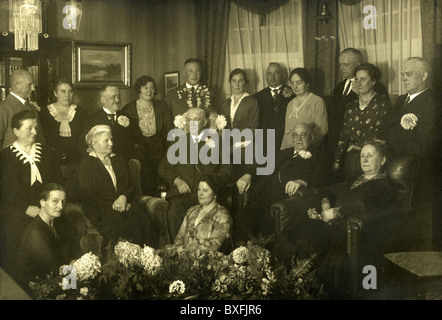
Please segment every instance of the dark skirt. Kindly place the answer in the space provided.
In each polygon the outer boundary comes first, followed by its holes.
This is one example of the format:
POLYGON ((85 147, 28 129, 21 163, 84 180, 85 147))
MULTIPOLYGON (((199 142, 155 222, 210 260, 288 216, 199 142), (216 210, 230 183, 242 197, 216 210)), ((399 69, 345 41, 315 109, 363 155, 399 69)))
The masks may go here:
POLYGON ((121 240, 132 242, 141 246, 146 245, 153 247, 157 247, 158 235, 155 234, 155 228, 152 228, 152 221, 146 210, 137 201, 133 201, 130 209, 125 212, 120 212, 116 211, 111 208, 112 204, 106 208, 99 208, 86 204, 84 206, 85 213, 97 230, 103 237, 103 241, 105 245, 110 243, 111 247, 121 240))

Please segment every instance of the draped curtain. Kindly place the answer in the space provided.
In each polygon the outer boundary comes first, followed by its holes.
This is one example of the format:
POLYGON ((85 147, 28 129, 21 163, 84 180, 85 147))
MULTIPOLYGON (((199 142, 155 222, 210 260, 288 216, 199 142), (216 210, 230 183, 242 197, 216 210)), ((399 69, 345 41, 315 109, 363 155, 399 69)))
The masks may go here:
POLYGON ((203 80, 211 87, 214 92, 214 103, 218 104, 222 98, 221 92, 224 79, 225 55, 225 50, 227 39, 230 0, 195 0, 195 13, 196 23, 195 27, 196 41, 196 48, 197 56, 203 60, 203 80))
POLYGON ((431 77, 432 86, 433 90, 441 102, 442 100, 442 75, 440 71, 442 68, 442 4, 440 0, 421 0, 422 29, 423 45, 423 57, 430 62, 433 71, 430 77, 431 77))
POLYGON ((266 87, 265 74, 269 62, 278 62, 286 68, 286 73, 295 68, 304 66, 302 19, 302 0, 290 0, 285 4, 265 15, 260 15, 244 9, 232 2, 230 8, 227 43, 225 50, 226 55, 224 89, 225 98, 231 94, 228 79, 230 72, 236 68, 241 68, 245 70, 250 82, 248 88, 249 93, 254 93, 266 87))
POLYGON ((363 59, 378 66, 382 74, 381 82, 386 86, 393 100, 398 96, 405 92, 401 79, 401 69, 404 60, 412 56, 422 56, 423 49, 422 43, 421 13, 419 0, 363 0, 358 4, 349 6, 339 3, 339 24, 338 31, 340 48, 354 47, 362 51, 363 59), (362 8, 367 5, 371 5, 375 7, 377 16, 376 23, 376 29, 364 29, 363 22, 365 15, 362 8))

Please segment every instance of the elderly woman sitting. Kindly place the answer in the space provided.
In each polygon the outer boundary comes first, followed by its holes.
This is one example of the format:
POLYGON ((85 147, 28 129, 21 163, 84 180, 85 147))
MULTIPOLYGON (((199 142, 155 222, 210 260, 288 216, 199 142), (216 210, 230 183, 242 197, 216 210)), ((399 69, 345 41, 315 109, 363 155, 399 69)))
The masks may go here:
POLYGON ((218 189, 217 184, 211 176, 206 175, 201 177, 197 192, 199 204, 191 207, 187 211, 182 224, 174 241, 174 244, 166 247, 166 249, 174 248, 178 251, 187 250, 196 250, 196 249, 213 251, 221 249, 226 240, 230 238, 232 223, 232 219, 227 209, 218 203, 217 199, 218 189))
POLYGON ((280 218, 291 220, 291 224, 282 233, 275 247, 275 255, 279 258, 287 261, 294 255, 298 258, 304 258, 314 254, 318 255, 320 263, 320 274, 325 282, 333 278, 332 274, 334 265, 330 266, 329 263, 341 253, 346 251, 346 225, 347 219, 354 215, 376 215, 396 205, 396 188, 394 184, 388 177, 384 171, 387 151, 385 142, 380 140, 373 140, 365 143, 361 151, 360 160, 361 166, 364 173, 354 181, 347 181, 334 185, 322 188, 309 188, 301 190, 303 196, 286 213, 289 217, 280 218))
POLYGON ((149 215, 139 203, 134 198, 134 189, 130 179, 126 160, 112 152, 112 135, 110 127, 106 125, 97 125, 90 129, 86 136, 86 142, 88 146, 89 155, 80 162, 79 180, 82 196, 84 212, 103 237, 104 244, 113 244, 122 239, 141 245, 155 246, 158 237, 151 228, 151 221, 149 215))
POLYGON ((16 254, 21 234, 26 227, 39 212, 39 197, 42 190, 43 183, 55 182, 62 183, 61 171, 55 166, 48 149, 43 145, 35 141, 37 133, 37 120, 35 114, 27 109, 13 115, 11 119, 11 126, 17 140, 2 150, 1 157, 0 185, 1 193, 1 204, 0 209, 1 217, 1 242, 0 255, 2 267, 9 272, 15 267, 16 254))

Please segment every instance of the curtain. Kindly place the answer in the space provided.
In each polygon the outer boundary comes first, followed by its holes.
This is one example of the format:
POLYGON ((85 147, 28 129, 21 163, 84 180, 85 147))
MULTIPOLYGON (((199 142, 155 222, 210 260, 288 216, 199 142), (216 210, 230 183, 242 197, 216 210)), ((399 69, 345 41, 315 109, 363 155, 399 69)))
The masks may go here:
POLYGON ((228 79, 230 72, 236 68, 241 68, 245 70, 249 79, 248 91, 252 94, 266 87, 265 75, 267 67, 270 62, 278 62, 286 68, 286 74, 290 70, 295 68, 304 66, 302 20, 302 0, 290 0, 288 3, 265 15, 263 20, 260 19, 260 15, 247 11, 232 3, 230 9, 228 29, 228 38, 225 50, 226 54, 224 89, 225 98, 231 95, 228 79))
POLYGON ((227 39, 230 0, 195 0, 195 7, 196 27, 195 32, 197 41, 196 46, 197 56, 203 60, 203 81, 212 88, 214 96, 213 99, 216 106, 223 98, 221 92, 224 79, 225 55, 225 50, 227 39))
POLYGON ((377 65, 382 74, 381 82, 386 86, 393 102, 397 96, 405 93, 401 78, 401 70, 404 60, 412 56, 423 56, 420 0, 363 0, 358 4, 349 6, 339 3, 339 24, 338 31, 340 48, 354 47, 362 51, 363 60, 377 65), (370 15, 370 11, 364 14, 362 9, 370 4, 376 9, 376 29, 364 29, 364 18, 370 15))
POLYGON ((312 91, 321 96, 325 99, 326 104, 329 104, 329 99, 337 82, 338 67, 337 60, 339 51, 337 37, 337 11, 338 7, 337 2, 332 1, 328 1, 328 7, 332 16, 331 20, 326 24, 322 24, 317 21, 317 18, 322 6, 322 1, 303 0, 304 49, 304 56, 305 66, 311 74, 313 80, 312 87, 312 91))
POLYGON ((432 89, 439 98, 440 102, 442 98, 442 74, 436 71, 442 70, 442 3, 437 0, 421 0, 422 29, 423 47, 423 57, 431 64, 433 73, 429 76, 431 77, 432 89))

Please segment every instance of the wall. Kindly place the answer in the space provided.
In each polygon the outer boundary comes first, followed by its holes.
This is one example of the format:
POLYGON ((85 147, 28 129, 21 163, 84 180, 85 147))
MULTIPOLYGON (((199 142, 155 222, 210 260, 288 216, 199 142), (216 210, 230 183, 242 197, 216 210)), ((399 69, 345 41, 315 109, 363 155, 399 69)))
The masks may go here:
MULTIPOLYGON (((67 41, 88 41, 127 42, 132 43, 132 56, 131 81, 133 85, 138 77, 145 74, 152 76, 156 80, 159 91, 159 98, 163 98, 164 88, 163 72, 180 71, 185 60, 195 53, 195 32, 192 0, 168 0, 164 1, 156 0, 145 1, 137 0, 89 0, 83 2, 83 14, 79 32, 74 34, 63 28, 63 1, 53 1, 48 7, 48 33, 53 37, 67 41)), ((77 87, 75 91, 74 102, 90 113, 100 108, 98 88, 85 88, 77 87)), ((60 54, 59 63, 59 77, 72 78, 72 60, 71 47, 67 46, 60 54)), ((120 88, 122 106, 136 98, 136 95, 132 88, 120 88)))

